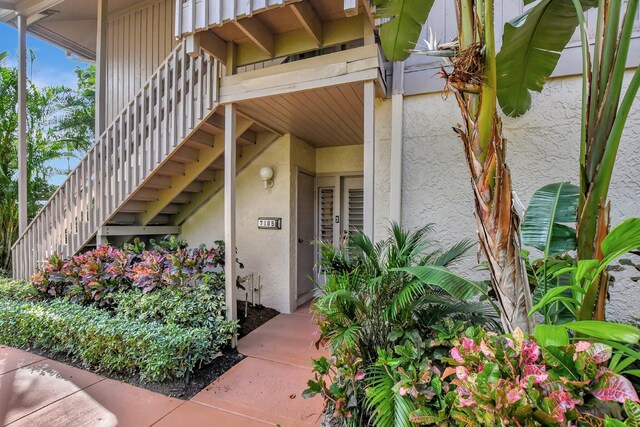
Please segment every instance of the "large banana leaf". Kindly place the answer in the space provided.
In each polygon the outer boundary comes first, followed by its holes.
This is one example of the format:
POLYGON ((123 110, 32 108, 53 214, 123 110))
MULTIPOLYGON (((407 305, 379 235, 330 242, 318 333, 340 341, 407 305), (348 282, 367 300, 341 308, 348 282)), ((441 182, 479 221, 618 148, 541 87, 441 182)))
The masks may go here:
POLYGON ((602 242, 601 246, 601 250, 604 257, 603 262, 605 265, 611 262, 617 258, 627 253, 640 248, 640 218, 629 218, 618 225, 608 233, 602 242))
POLYGON ((640 330, 634 326, 626 324, 612 322, 589 320, 591 321, 577 321, 568 323, 561 325, 537 325, 535 332, 535 337, 540 345, 544 346, 549 345, 566 345, 568 341, 567 329, 597 340, 608 340, 620 343, 637 344, 640 339, 640 330))
MULTIPOLYGON (((531 91, 539 92, 557 65, 561 53, 573 35, 578 24, 578 17, 572 0, 543 0, 520 16, 505 24, 502 49, 497 56, 498 89, 497 94, 500 105, 504 113, 511 116, 521 116, 531 108, 531 91)), ((597 0, 580 0, 585 11, 597 5, 597 0)), ((533 2, 533 0, 525 0, 525 5, 533 2)))
POLYGON ((575 229, 565 224, 572 224, 576 222, 576 215, 580 188, 569 183, 555 183, 543 187, 535 192, 526 211, 525 220, 521 229, 523 243, 527 246, 534 247, 544 252, 545 259, 576 249, 576 233, 575 229))
POLYGON ((423 26, 433 5, 435 0, 375 0, 377 18, 388 18, 389 20, 383 23, 380 28, 380 38, 383 51, 389 61, 404 61, 409 55, 409 50, 414 49, 419 38, 423 26))

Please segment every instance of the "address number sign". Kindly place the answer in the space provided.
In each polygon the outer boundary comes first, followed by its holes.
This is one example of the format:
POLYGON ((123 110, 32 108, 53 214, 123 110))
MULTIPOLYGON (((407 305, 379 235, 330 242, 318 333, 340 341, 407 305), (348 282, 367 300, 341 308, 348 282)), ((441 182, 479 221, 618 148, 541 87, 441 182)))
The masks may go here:
POLYGON ((269 217, 259 217, 257 225, 258 225, 258 229, 265 229, 280 230, 282 226, 282 220, 281 218, 269 217))

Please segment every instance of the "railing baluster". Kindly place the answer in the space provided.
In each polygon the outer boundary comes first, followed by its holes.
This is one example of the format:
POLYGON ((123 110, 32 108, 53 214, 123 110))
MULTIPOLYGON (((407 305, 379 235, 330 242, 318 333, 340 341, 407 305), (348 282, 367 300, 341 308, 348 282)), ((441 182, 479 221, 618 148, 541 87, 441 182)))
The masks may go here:
POLYGON ((178 54, 177 53, 172 56, 171 65, 172 71, 171 76, 172 80, 171 89, 171 115, 172 137, 172 147, 176 145, 179 138, 178 135, 177 108, 177 93, 178 81, 177 58, 178 54))
POLYGON ((191 131, 195 125, 194 121, 194 117, 195 87, 195 82, 194 80, 195 76, 195 72, 194 68, 195 64, 195 59, 190 56, 188 57, 189 63, 189 84, 188 88, 189 92, 188 105, 188 130, 185 135, 191 131))
POLYGON ((184 55, 181 55, 181 68, 180 85, 181 91, 179 96, 180 108, 180 117, 179 115, 180 131, 179 138, 183 138, 186 133, 186 122, 185 118, 186 110, 186 66, 188 59, 188 57, 184 55))
POLYGON ((171 140, 172 137, 170 133, 170 120, 169 111, 170 87, 169 83, 170 75, 170 70, 169 63, 166 63, 164 67, 164 87, 163 108, 164 128, 163 126, 164 134, 164 139, 165 153, 169 153, 172 147, 171 140))
POLYGON ((152 168, 151 163, 152 156, 151 149, 147 141, 147 134, 148 114, 149 110, 148 105, 149 100, 148 95, 148 88, 146 85, 143 90, 142 101, 143 101, 142 116, 142 122, 141 131, 143 147, 144 147, 143 153, 144 169, 143 167, 144 174, 144 178, 148 177, 150 169, 152 168))
POLYGON ((151 111, 155 111, 153 120, 154 126, 154 145, 156 152, 156 160, 155 164, 158 165, 162 162, 162 149, 160 141, 160 108, 161 104, 160 99, 160 75, 158 74, 155 79, 152 79, 154 89, 153 93, 154 107, 155 108, 151 111))
MULTIPOLYGON (((41 261, 55 252, 66 257, 72 256, 92 239, 96 232, 158 167, 183 141, 184 137, 216 106, 218 99, 218 62, 202 50, 197 60, 185 54, 183 41, 173 50, 139 91, 133 101, 126 106, 109 126, 53 195, 12 247, 14 275, 20 278, 29 278, 41 261)), ((177 13, 181 13, 182 3, 178 0, 177 13)), ((196 3, 189 0, 194 8, 196 3)))

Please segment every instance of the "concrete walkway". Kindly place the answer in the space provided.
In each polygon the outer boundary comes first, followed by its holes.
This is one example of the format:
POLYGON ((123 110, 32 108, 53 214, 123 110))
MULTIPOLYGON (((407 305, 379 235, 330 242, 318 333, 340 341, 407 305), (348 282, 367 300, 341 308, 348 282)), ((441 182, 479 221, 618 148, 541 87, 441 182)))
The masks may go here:
POLYGON ((284 426, 318 426, 323 404, 319 396, 305 401, 301 395, 311 374, 310 359, 323 354, 313 347, 316 330, 307 305, 291 315, 279 315, 238 342, 238 350, 247 357, 189 401, 170 398, 13 348, 0 345, 0 425, 35 427, 39 426, 108 427, 118 426, 143 427, 151 426, 172 427, 226 426, 241 427, 277 425, 284 426))

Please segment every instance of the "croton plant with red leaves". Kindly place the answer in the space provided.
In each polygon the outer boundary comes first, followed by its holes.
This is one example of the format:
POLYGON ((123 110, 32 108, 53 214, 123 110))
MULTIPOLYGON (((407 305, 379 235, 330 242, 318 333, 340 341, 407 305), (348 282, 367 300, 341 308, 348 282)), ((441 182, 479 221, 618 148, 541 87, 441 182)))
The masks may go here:
POLYGON ((134 245, 126 245, 122 250, 109 245, 100 245, 93 250, 65 259, 55 253, 47 259, 32 277, 32 282, 42 298, 54 298, 63 297, 78 303, 91 303, 100 306, 109 306, 112 302, 110 295, 117 291, 138 288, 145 293, 161 287, 197 286, 204 274, 221 273, 224 267, 224 249, 223 242, 216 242, 216 246, 208 248, 204 246, 190 248, 183 242, 174 240, 167 242, 157 242, 148 250, 139 242, 134 245))
POLYGON ((623 417, 622 404, 628 412, 636 412, 639 416, 638 394, 628 379, 608 369, 607 365, 612 355, 612 348, 603 344, 580 341, 567 347, 540 347, 533 338, 526 338, 519 329, 509 336, 500 336, 477 328, 471 330, 450 351, 450 358, 444 358, 450 365, 443 373, 443 378, 448 378, 455 387, 456 402, 451 406, 450 419, 456 423, 467 425, 535 426, 539 425, 572 426, 584 425, 593 426, 617 425, 611 423, 623 417))

